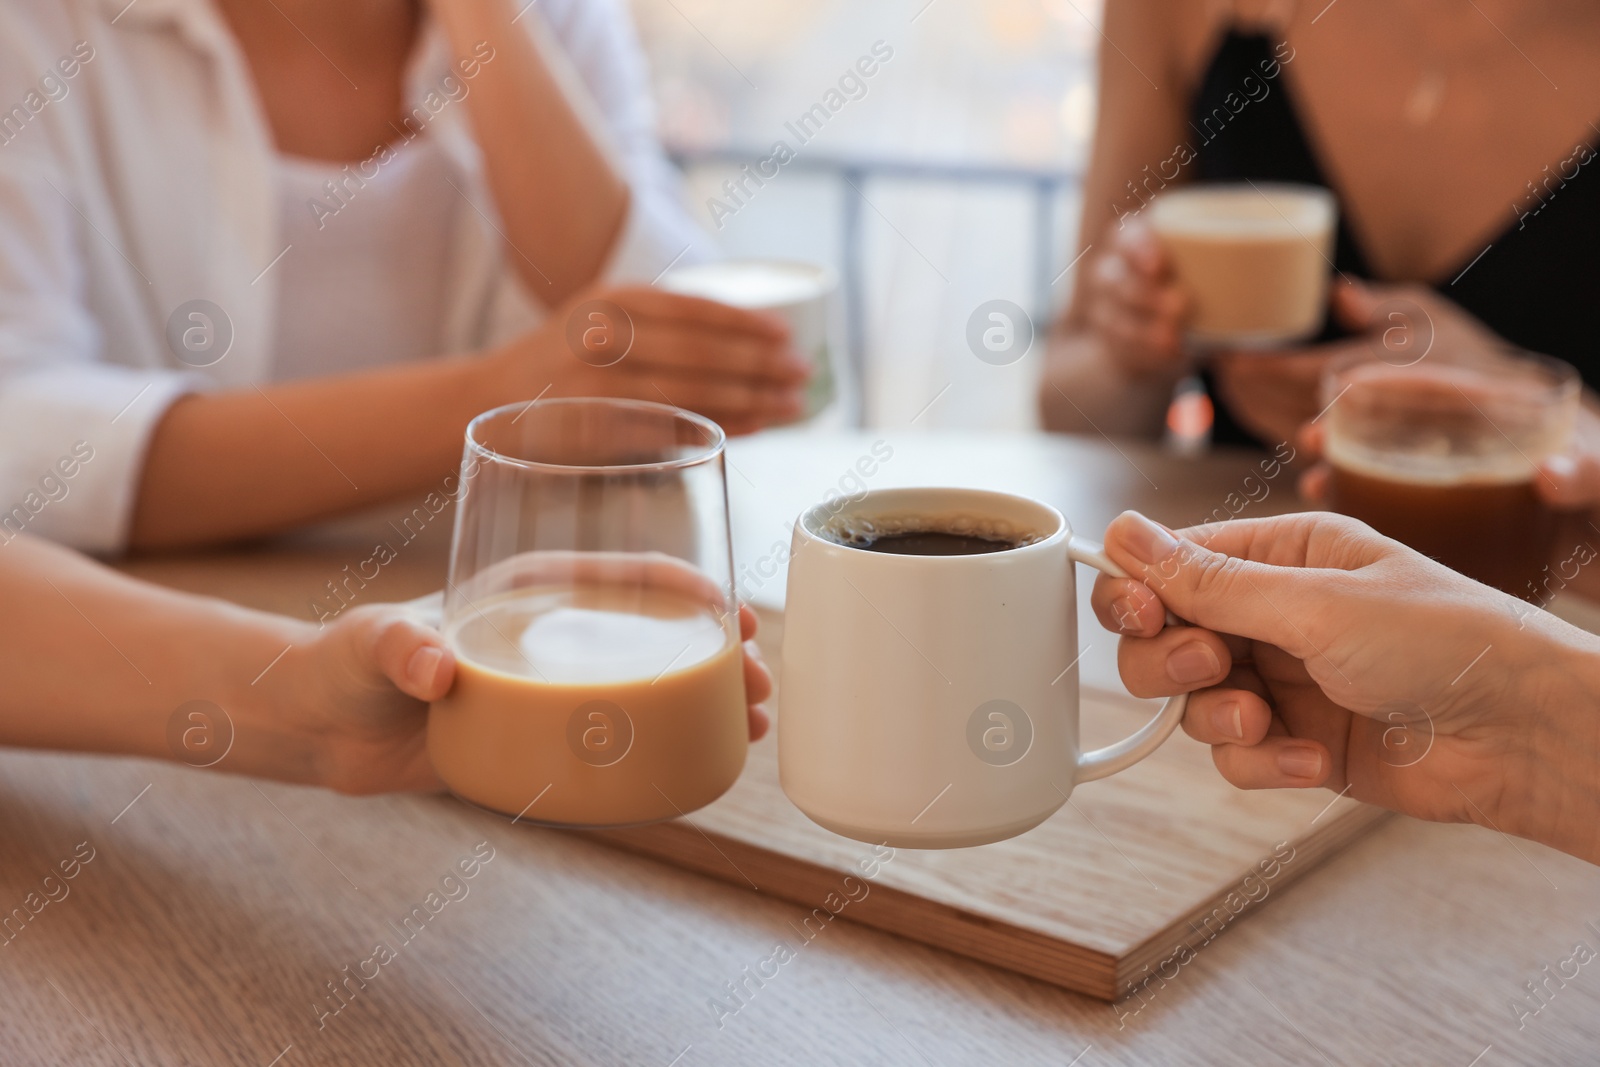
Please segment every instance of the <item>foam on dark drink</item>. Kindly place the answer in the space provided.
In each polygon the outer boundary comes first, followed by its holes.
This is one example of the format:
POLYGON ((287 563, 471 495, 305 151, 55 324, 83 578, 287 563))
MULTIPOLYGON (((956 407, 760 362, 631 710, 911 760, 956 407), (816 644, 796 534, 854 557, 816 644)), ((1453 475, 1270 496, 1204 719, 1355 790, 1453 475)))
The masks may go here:
POLYGON ((900 515, 868 518, 860 516, 842 516, 829 523, 824 532, 828 539, 845 546, 886 554, 928 556, 955 556, 1002 552, 1030 544, 1040 539, 1038 533, 992 517, 959 515, 900 515))
POLYGON ((1377 362, 1348 365, 1329 374, 1326 457, 1331 467, 1328 504, 1462 573, 1514 595, 1535 597, 1558 530, 1558 514, 1543 503, 1536 489, 1537 461, 1563 448, 1570 437, 1576 402, 1576 385, 1555 361, 1509 358, 1469 367, 1432 362, 1401 368, 1377 362))

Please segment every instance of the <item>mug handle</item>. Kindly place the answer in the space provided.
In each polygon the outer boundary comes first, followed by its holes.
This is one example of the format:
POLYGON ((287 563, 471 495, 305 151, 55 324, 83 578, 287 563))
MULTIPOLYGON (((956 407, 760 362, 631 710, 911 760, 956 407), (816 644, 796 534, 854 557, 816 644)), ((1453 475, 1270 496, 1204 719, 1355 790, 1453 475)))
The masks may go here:
MULTIPOLYGON (((1120 742, 1079 755, 1074 782, 1084 782, 1103 778, 1130 767, 1155 751, 1171 734, 1183 717, 1188 697, 1186 693, 1170 697, 1156 716, 1142 728, 1120 742)), ((1069 539, 1067 549, 1070 559, 1075 563, 1083 563, 1113 577, 1126 578, 1128 574, 1107 557, 1103 544, 1073 535, 1069 539)), ((1169 625, 1178 622, 1169 611, 1167 619, 1169 625)))

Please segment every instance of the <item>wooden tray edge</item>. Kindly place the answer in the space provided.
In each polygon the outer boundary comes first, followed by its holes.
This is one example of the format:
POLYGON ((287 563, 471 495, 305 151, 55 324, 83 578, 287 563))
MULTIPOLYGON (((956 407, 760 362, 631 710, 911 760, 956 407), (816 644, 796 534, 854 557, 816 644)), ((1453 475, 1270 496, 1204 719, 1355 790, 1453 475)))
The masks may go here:
MULTIPOLYGON (((1103 1000, 1114 1000, 1118 989, 1118 960, 1111 955, 1045 938, 1012 924, 980 916, 874 882, 866 896, 845 905, 836 916, 1103 1000)), ((823 905, 830 893, 842 895, 841 881, 848 876, 863 880, 858 872, 815 864, 719 834, 708 834, 682 819, 646 827, 590 832, 586 835, 606 844, 740 886, 828 914, 823 905), (756 878, 778 889, 762 889, 756 878)))
POLYGON ((1295 856, 1270 883, 1272 891, 1255 901, 1250 901, 1214 932, 1209 934, 1193 925, 1195 920, 1221 907, 1231 912, 1222 902, 1239 887, 1230 885, 1199 906, 1188 916, 1149 938, 1121 959, 1117 967, 1115 1000, 1128 996, 1140 984, 1147 986, 1152 979, 1163 983, 1172 978, 1159 974, 1159 965, 1180 953, 1180 947, 1196 952, 1245 915, 1257 910, 1271 898, 1292 885, 1375 826, 1394 815, 1391 811, 1361 803, 1339 815, 1323 830, 1294 842, 1295 856), (1157 967, 1156 974, 1149 974, 1153 965, 1157 967))

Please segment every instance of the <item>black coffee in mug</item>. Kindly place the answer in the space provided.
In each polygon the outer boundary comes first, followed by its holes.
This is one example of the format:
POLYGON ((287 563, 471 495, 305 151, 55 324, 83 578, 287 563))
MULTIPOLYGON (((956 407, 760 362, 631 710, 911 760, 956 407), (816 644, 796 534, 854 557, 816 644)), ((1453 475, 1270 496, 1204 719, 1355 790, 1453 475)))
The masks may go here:
POLYGON ((885 554, 924 556, 962 556, 1008 551, 1034 542, 1038 536, 997 520, 962 516, 942 518, 910 516, 867 521, 859 518, 833 526, 826 531, 829 539, 845 546, 885 554))
POLYGON ((888 534, 853 546, 869 551, 892 554, 930 556, 946 556, 969 555, 1004 551, 1019 547, 1017 542, 932 530, 888 534))

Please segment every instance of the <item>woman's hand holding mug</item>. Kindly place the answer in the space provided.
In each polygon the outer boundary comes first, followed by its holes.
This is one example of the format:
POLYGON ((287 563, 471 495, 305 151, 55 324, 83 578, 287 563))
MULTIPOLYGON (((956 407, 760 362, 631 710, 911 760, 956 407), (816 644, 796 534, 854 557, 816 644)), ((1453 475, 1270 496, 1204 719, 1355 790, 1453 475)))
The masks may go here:
POLYGON ((1091 601, 1102 624, 1123 636, 1119 656, 1124 681, 1137 696, 1192 693, 1183 724, 1189 735, 1211 746, 1219 772, 1241 788, 1326 786, 1361 800, 1426 819, 1480 824, 1536 840, 1592 861, 1600 861, 1600 764, 1600 641, 1521 601, 1469 580, 1350 519, 1321 513, 1232 522, 1172 532, 1135 513, 1124 513, 1107 530, 1107 555, 1134 577, 1097 579, 1091 601), (1194 626, 1165 628, 1167 610, 1194 626))
POLYGON ((797 520, 791 553, 782 656, 784 710, 778 722, 780 779, 785 793, 812 821, 846 837, 907 848, 964 848, 1012 837, 1036 826, 1066 803, 1075 785, 1118 773, 1152 753, 1178 725, 1186 698, 1177 694, 1141 729, 1107 748, 1080 751, 1075 562, 1121 574, 1096 543, 1079 538, 1055 508, 1027 498, 983 489, 878 489, 854 499, 817 504, 797 520))
POLYGON ((805 388, 812 366, 791 347, 788 325, 777 317, 644 286, 589 289, 552 314, 545 325, 491 354, 513 386, 514 398, 589 396, 644 400, 681 407, 713 419, 730 434, 747 433, 798 417, 805 409, 805 388))

